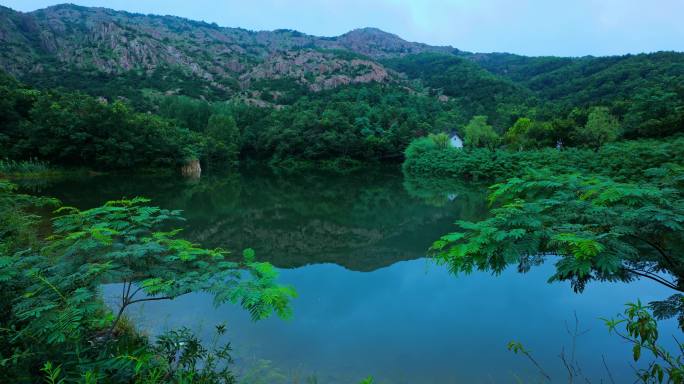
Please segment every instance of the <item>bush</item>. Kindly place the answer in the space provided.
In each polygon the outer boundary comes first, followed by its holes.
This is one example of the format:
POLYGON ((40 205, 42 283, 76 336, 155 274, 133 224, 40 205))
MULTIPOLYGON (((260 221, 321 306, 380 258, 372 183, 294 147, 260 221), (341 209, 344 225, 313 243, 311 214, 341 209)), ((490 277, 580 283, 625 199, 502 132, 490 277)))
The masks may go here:
POLYGON ((581 171, 610 176, 622 181, 637 181, 643 178, 646 170, 659 167, 665 163, 684 164, 684 135, 667 141, 655 140, 626 141, 604 145, 599 151, 575 148, 560 150, 549 148, 525 151, 493 150, 478 148, 470 150, 453 149, 437 150, 434 146, 426 145, 421 139, 414 141, 406 152, 406 159, 403 165, 404 171, 410 174, 424 176, 445 176, 478 180, 499 180, 520 175, 529 169, 547 169, 557 173, 569 173, 581 171))

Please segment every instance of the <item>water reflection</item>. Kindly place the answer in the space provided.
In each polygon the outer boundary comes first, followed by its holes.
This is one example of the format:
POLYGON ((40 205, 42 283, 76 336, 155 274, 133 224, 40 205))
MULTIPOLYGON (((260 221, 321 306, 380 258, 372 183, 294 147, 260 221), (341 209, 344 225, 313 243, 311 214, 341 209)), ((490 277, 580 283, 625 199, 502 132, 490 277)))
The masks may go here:
MULTIPOLYGON (((212 307, 212 297, 202 294, 185 296, 173 302, 159 302, 134 309, 131 314, 135 323, 151 334, 182 326, 190 326, 206 340, 211 340, 213 325, 226 321, 228 326, 227 338, 234 347, 237 370, 247 383, 307 383, 306 378, 315 377, 317 383, 345 384, 357 382, 366 375, 373 375, 379 383, 412 384, 482 383, 541 382, 538 372, 525 359, 506 350, 506 343, 511 340, 521 340, 556 382, 566 382, 566 371, 558 357, 563 347, 569 352, 572 340, 566 332, 566 322, 572 322, 575 310, 583 329, 590 329, 588 333, 578 338, 576 356, 585 375, 593 382, 609 382, 601 359, 604 354, 616 383, 632 382, 631 349, 621 340, 609 335, 599 317, 612 315, 622 310, 622 303, 639 296, 643 301, 662 297, 664 289, 642 281, 631 284, 595 283, 584 295, 574 294, 567 284, 546 284, 553 267, 549 265, 542 266, 523 276, 510 268, 497 278, 483 272, 457 278, 426 260, 403 261, 371 272, 353 272, 332 264, 320 264, 281 271, 281 281, 295 286, 300 294, 293 307, 295 316, 291 321, 271 319, 255 323, 251 322, 247 313, 234 306, 212 307)), ((677 329, 675 322, 663 322, 663 334, 670 334, 677 329)), ((106 291, 115 295, 120 287, 111 287, 106 291)))
MULTIPOLYGON (((601 359, 603 353, 617 383, 633 379, 628 346, 608 334, 599 318, 621 312, 624 303, 639 298, 644 302, 666 296, 665 288, 642 281, 629 284, 594 283, 581 295, 574 293, 567 284, 546 284, 554 266, 544 265, 521 276, 513 267, 496 277, 483 273, 456 277, 422 258, 430 244, 441 235, 453 230, 456 219, 476 220, 486 214, 485 189, 437 179, 404 179, 398 169, 381 167, 343 175, 317 172, 281 175, 262 168, 248 168, 237 174, 208 176, 192 181, 170 177, 138 176, 101 176, 54 181, 31 188, 41 193, 56 196, 68 204, 85 208, 123 197, 146 196, 162 207, 185 210, 184 236, 207 247, 221 247, 237 251, 248 246, 257 249, 257 255, 281 268, 282 281, 295 286, 300 296, 293 303, 295 318, 287 322, 274 319, 252 324, 247 313, 234 306, 213 307, 211 297, 199 293, 168 302, 156 302, 133 308, 129 315, 142 330, 153 335, 170 328, 188 325, 209 341, 215 324, 228 322, 228 339, 233 343, 238 370, 244 383, 352 383, 371 374, 381 383, 540 382, 538 373, 525 359, 506 351, 506 343, 514 339, 522 341, 557 382, 566 380, 565 369, 558 358, 561 348, 571 343, 564 326, 575 310, 588 334, 578 341, 577 357, 586 376, 595 382, 608 378, 601 359)), ((677 330, 674 321, 662 322, 664 336, 677 330)), ((108 297, 121 291, 114 284, 103 289, 108 297)))
POLYGON ((457 218, 475 219, 485 213, 484 188, 432 181, 407 182, 396 167, 381 167, 348 174, 324 173, 305 173, 280 175, 265 168, 250 168, 235 174, 204 177, 195 181, 150 177, 119 177, 103 176, 65 180, 46 187, 40 192, 56 196, 67 204, 82 207, 96 206, 106 200, 137 196, 151 197, 154 203, 166 208, 183 210, 186 218, 184 237, 208 247, 220 247, 231 250, 239 250, 249 247, 255 248, 259 258, 284 269, 319 263, 334 263, 356 271, 371 271, 398 261, 421 258, 437 234, 448 232, 457 218))

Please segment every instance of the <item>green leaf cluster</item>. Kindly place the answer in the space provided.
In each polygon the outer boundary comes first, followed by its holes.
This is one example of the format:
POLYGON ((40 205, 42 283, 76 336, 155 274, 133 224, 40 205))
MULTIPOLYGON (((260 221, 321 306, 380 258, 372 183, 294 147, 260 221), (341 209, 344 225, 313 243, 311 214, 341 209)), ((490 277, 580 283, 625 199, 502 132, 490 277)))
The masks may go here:
POLYGON ((216 305, 230 302, 241 305, 257 320, 276 314, 282 317, 291 317, 290 301, 295 295, 293 288, 277 285, 277 271, 270 264, 257 261, 252 250, 246 250, 241 258, 233 258, 223 249, 207 249, 178 237, 179 231, 171 228, 182 222, 181 212, 149 206, 146 198, 111 201, 102 206, 86 210, 63 206, 55 211, 49 236, 43 240, 36 236, 41 218, 27 213, 46 205, 57 205, 55 200, 17 194, 13 185, 0 180, 0 219, 4 223, 0 239, 0 291, 2 295, 0 325, 0 382, 33 381, 42 370, 48 380, 124 382, 215 382, 201 377, 232 377, 224 364, 229 360, 228 351, 208 352, 187 330, 173 336, 176 343, 160 338, 155 345, 136 333, 126 320, 125 310, 136 303, 172 299, 191 292, 207 292, 214 296, 216 305), (118 313, 112 313, 102 301, 100 291, 102 285, 115 283, 121 286, 118 313), (164 357, 179 354, 184 357, 175 362, 164 357))
MULTIPOLYGON (((673 187, 669 179, 652 184, 621 183, 608 178, 575 174, 552 175, 546 172, 536 172, 517 178, 512 178, 491 187, 489 198, 491 207, 490 217, 478 222, 458 221, 459 231, 444 236, 433 244, 432 253, 438 261, 447 265, 455 272, 470 272, 474 270, 488 270, 499 273, 511 264, 517 264, 519 270, 524 271, 550 257, 555 260, 556 272, 550 281, 569 280, 575 290, 582 290, 592 279, 628 281, 642 276, 679 291, 683 291, 684 261, 676 251, 683 242, 684 208, 681 190, 673 187)), ((680 178, 682 168, 675 171, 680 178)), ((652 170, 657 173, 663 170, 652 170)))

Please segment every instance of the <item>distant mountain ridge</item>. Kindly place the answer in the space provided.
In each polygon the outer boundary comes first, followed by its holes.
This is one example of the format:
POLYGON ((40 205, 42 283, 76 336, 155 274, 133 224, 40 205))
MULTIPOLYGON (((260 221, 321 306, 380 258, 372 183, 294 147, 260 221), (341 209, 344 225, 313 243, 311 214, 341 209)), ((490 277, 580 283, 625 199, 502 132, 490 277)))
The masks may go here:
POLYGON ((672 85, 684 81, 684 54, 673 52, 593 58, 528 57, 505 53, 471 53, 448 47, 409 42, 396 35, 373 28, 357 29, 335 37, 317 37, 292 30, 254 31, 238 28, 229 28, 173 16, 144 15, 108 9, 62 4, 26 13, 0 6, 0 68, 27 83, 40 87, 64 86, 96 94, 106 93, 101 86, 116 83, 118 87, 147 88, 168 94, 179 93, 201 98, 224 99, 238 97, 259 104, 278 103, 288 91, 313 92, 354 84, 375 83, 397 83, 406 88, 415 88, 415 81, 421 81, 443 98, 469 98, 468 92, 481 87, 493 90, 492 99, 511 99, 510 93, 529 94, 550 101, 578 100, 589 103, 633 96, 640 87, 652 85, 667 77, 672 85), (456 75, 449 77, 443 74, 448 72, 456 75))
POLYGON ((47 65, 63 69, 95 69, 104 73, 113 74, 136 70, 153 70, 162 66, 178 66, 219 87, 227 87, 226 80, 233 79, 243 83, 248 79, 268 77, 272 75, 292 76, 287 67, 304 65, 307 59, 313 59, 311 74, 322 77, 311 84, 312 89, 321 89, 337 84, 385 80, 384 68, 371 60, 425 52, 450 52, 455 50, 449 47, 432 47, 425 44, 407 42, 395 35, 372 28, 358 29, 334 38, 316 37, 289 30, 263 31, 255 32, 237 28, 226 28, 172 16, 159 16, 136 14, 102 8, 92 8, 63 4, 27 13, 17 12, 5 7, 0 8, 0 42, 5 48, 0 56, 0 68, 20 77, 44 71, 47 65), (352 60, 329 52, 301 55, 286 54, 290 51, 308 51, 313 50, 346 50, 365 56, 352 60), (260 72, 267 61, 278 62, 279 70, 270 72, 260 72))

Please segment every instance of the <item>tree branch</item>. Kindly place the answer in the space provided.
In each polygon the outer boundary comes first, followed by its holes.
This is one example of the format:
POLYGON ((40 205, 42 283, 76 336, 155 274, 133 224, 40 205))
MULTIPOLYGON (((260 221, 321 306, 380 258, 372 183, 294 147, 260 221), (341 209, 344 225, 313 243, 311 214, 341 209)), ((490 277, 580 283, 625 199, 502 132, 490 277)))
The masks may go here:
POLYGON ((152 301, 167 300, 171 300, 175 298, 172 296, 165 296, 161 297, 152 297, 139 299, 131 301, 127 304, 132 304, 142 302, 152 301))
POLYGON ((656 244, 652 242, 647 239, 637 236, 633 235, 628 235, 647 244, 657 251, 665 260, 671 267, 672 268, 676 268, 677 266, 673 259, 659 246, 656 244))
POLYGON ((659 283, 667 287, 680 292, 684 292, 684 291, 678 287, 673 283, 657 275, 647 272, 640 271, 625 267, 623 269, 629 272, 642 277, 650 279, 659 283))
POLYGON ((603 364, 608 374, 608 376, 612 384, 615 384, 612 374, 607 364, 605 359, 605 355, 602 355, 602 358, 603 364))

